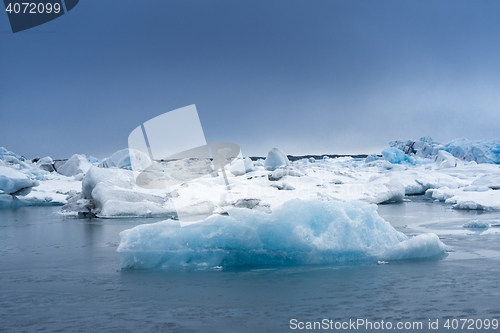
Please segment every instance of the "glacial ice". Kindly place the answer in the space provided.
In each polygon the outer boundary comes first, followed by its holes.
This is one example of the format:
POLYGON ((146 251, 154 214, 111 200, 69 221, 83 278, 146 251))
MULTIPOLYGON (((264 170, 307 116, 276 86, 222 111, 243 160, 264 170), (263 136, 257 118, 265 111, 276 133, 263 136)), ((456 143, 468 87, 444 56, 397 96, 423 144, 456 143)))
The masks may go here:
POLYGON ((12 168, 5 166, 0 166, 0 189, 4 194, 15 195, 19 195, 23 196, 28 194, 34 186, 38 186, 39 182, 36 180, 34 180, 25 174, 12 168))
POLYGON ((47 156, 40 159, 36 162, 36 166, 42 169, 43 170, 50 172, 54 172, 55 171, 54 167, 54 163, 53 159, 49 156, 47 156))
POLYGON ((495 140, 487 141, 489 140, 470 141, 466 139, 457 139, 459 140, 454 140, 444 146, 444 149, 456 157, 466 161, 473 161, 480 163, 500 164, 500 140, 495 140))
MULTIPOLYGON (((461 160, 444 150, 443 146, 427 137, 417 142, 411 140, 390 143, 393 147, 386 151, 385 158, 374 156, 368 160, 345 157, 341 158, 305 159, 290 162, 282 151, 273 148, 266 160, 252 161, 248 158, 238 158, 225 168, 225 173, 200 174, 196 179, 184 179, 164 190, 147 190, 136 185, 137 172, 128 170, 133 159, 149 164, 149 158, 142 154, 138 160, 129 149, 119 151, 101 162, 100 167, 96 166, 96 160, 92 159, 94 166, 82 155, 75 155, 63 165, 56 161, 52 164, 60 171, 67 171, 68 177, 45 169, 51 165, 51 157, 45 157, 35 163, 5 149, 0 149, 0 165, 21 173, 30 179, 39 181, 39 186, 33 187, 31 192, 25 196, 19 196, 20 204, 66 204, 64 210, 70 212, 92 213, 102 217, 112 217, 127 216, 131 217, 146 216, 171 217, 178 211, 185 215, 210 214, 223 211, 245 200, 259 199, 259 209, 271 212, 284 203, 293 199, 333 201, 346 201, 359 200, 374 204, 403 201, 405 195, 424 194, 430 198, 451 205, 454 209, 500 210, 500 170, 499 165, 461 160), (411 156, 403 153, 399 148, 407 149, 411 148, 417 153, 411 156), (424 147, 429 147, 426 153, 417 154, 424 147), (230 185, 226 186, 225 177, 230 185)), ((176 163, 181 169, 188 163, 192 169, 194 161, 176 163)), ((5 201, 11 204, 13 199, 5 193, 5 201)))
POLYGON ((145 190, 136 185, 133 171, 118 169, 103 168, 92 166, 85 175, 82 181, 82 194, 76 194, 74 198, 71 198, 71 205, 66 205, 62 210, 69 211, 75 208, 81 209, 82 206, 86 208, 82 213, 86 213, 91 212, 96 215, 102 217, 133 217, 144 216, 148 217, 161 216, 171 216, 175 214, 175 209, 172 203, 167 200, 166 193, 161 191, 145 190))
POLYGON ((284 152, 277 148, 273 148, 268 154, 264 162, 264 167, 266 170, 273 171, 279 167, 282 166, 286 166, 290 165, 290 162, 284 152))
POLYGON ((238 158, 232 161, 230 166, 229 169, 232 174, 236 176, 240 176, 253 171, 255 170, 255 167, 253 162, 250 158, 246 157, 242 159, 238 158))
POLYGON ((12 208, 28 206, 63 205, 66 201, 66 197, 71 193, 76 193, 81 187, 81 183, 76 180, 72 177, 67 177, 51 171, 53 160, 49 156, 40 159, 35 163, 2 147, 0 150, 0 166, 7 168, 0 172, 4 189, 0 191, 0 208, 12 208))
POLYGON ((140 151, 133 149, 127 148, 116 152, 109 157, 102 160, 98 165, 99 167, 104 168, 119 168, 123 169, 132 170, 132 165, 134 165, 134 168, 138 170, 144 170, 152 164, 151 159, 145 154, 140 151))
POLYGON ((476 228, 481 229, 487 229, 491 226, 490 225, 488 222, 477 220, 473 220, 463 224, 463 228, 474 229, 476 228))
POLYGON ((404 162, 411 162, 409 156, 399 149, 392 147, 391 148, 387 148, 382 151, 382 154, 385 159, 389 162, 393 164, 400 164, 404 162))
POLYGON ((457 139, 443 145, 429 137, 424 137, 417 141, 409 140, 404 141, 402 140, 391 141, 390 146, 399 150, 410 156, 416 156, 420 158, 432 158, 437 155, 441 151, 445 151, 457 158, 464 161, 473 161, 479 163, 500 164, 500 140, 486 140, 470 141, 466 139, 457 139))
POLYGON ((57 170, 57 172, 65 176, 76 176, 81 174, 85 174, 90 168, 92 165, 87 159, 85 155, 78 154, 74 154, 61 166, 57 170))
POLYGON ((434 158, 434 162, 437 168, 444 168, 459 167, 464 165, 462 161, 446 151, 440 150, 434 158))
POLYGON ((170 220, 152 224, 140 225, 120 233, 121 240, 118 249, 122 268, 145 269, 164 269, 184 267, 201 267, 255 265, 296 265, 337 264, 342 263, 441 257, 445 252, 445 245, 433 234, 420 235, 409 239, 403 234, 397 231, 377 214, 375 205, 357 201, 345 202, 310 200, 306 201, 295 199, 285 203, 270 214, 257 210, 242 208, 232 208, 228 210, 229 216, 214 215, 201 222, 180 228, 177 222, 170 220))

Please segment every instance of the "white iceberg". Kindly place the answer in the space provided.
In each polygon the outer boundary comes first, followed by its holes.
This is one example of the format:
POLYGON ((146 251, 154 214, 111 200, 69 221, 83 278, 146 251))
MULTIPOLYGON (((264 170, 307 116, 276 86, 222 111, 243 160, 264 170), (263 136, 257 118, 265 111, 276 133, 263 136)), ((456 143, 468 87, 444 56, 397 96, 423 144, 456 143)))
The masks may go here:
POLYGON ((99 167, 106 168, 119 168, 123 169, 132 170, 132 165, 139 170, 144 170, 152 164, 151 159, 145 154, 140 151, 133 149, 128 148, 116 152, 109 157, 102 160, 98 165, 99 167))
POLYGON ((4 166, 0 166, 0 189, 4 194, 13 195, 26 195, 31 191, 34 186, 38 186, 39 182, 36 180, 34 180, 25 174, 14 169, 9 167, 4 166))
POLYGON ((443 168, 460 167, 464 165, 462 161, 446 151, 440 150, 434 158, 434 162, 437 168, 439 169, 443 168))
POLYGON ((69 198, 68 204, 63 207, 63 211, 69 212, 74 211, 81 213, 91 213, 97 216, 106 218, 119 217, 140 217, 175 216, 175 209, 173 203, 168 200, 167 193, 163 191, 145 190, 136 185, 134 173, 128 170, 103 168, 92 166, 84 176, 82 182, 81 193, 75 194, 69 198))
POLYGON ((49 156, 47 156, 40 159, 36 162, 36 166, 44 170, 49 172, 53 172, 55 171, 54 167, 54 163, 53 159, 49 156))
POLYGON ((264 162, 264 167, 266 170, 273 171, 279 167, 283 166, 287 166, 290 165, 290 160, 289 162, 288 158, 285 153, 281 150, 277 148, 273 148, 268 154, 264 162))
POLYGON ((253 162, 250 158, 246 157, 244 158, 238 158, 233 161, 230 166, 229 169, 232 174, 236 176, 240 176, 251 172, 255 170, 255 167, 253 162))
POLYGON ((61 166, 55 170, 60 174, 67 176, 75 176, 85 174, 89 170, 92 165, 87 159, 85 155, 79 154, 74 154, 61 166))

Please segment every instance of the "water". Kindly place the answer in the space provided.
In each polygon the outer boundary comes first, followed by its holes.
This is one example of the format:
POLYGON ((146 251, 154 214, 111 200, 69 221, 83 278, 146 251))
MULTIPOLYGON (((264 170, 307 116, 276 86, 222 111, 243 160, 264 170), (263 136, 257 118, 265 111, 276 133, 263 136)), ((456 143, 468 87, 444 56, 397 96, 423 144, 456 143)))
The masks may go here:
MULTIPOLYGON (((438 321, 441 332, 447 319, 461 318, 500 319, 500 227, 479 230, 463 229, 462 224, 473 219, 489 221, 493 224, 500 222, 500 213, 484 213, 456 211, 440 204, 427 202, 413 196, 414 202, 379 206, 379 214, 407 235, 423 232, 436 232, 452 251, 446 259, 437 261, 392 262, 381 266, 375 263, 337 267, 255 267, 251 268, 195 271, 140 271, 120 270, 118 252, 119 232, 141 223, 152 223, 155 219, 124 219, 102 220, 63 219, 57 215, 58 207, 29 207, 12 210, 0 210, 0 332, 290 332, 290 319, 300 322, 327 320, 342 322, 359 319, 395 324, 399 322, 422 322, 424 330, 405 331, 427 331, 429 319, 438 321)), ((367 331, 363 326, 358 331, 367 331)))

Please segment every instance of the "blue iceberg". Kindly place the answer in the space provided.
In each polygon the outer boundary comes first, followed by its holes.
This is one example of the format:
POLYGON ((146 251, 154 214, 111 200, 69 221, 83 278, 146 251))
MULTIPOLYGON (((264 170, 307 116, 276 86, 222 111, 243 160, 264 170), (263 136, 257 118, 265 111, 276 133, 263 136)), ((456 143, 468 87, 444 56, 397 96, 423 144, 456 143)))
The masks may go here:
POLYGON ((214 215, 201 222, 182 227, 175 221, 169 220, 152 224, 140 225, 120 233, 121 241, 117 250, 120 254, 121 267, 132 269, 166 269, 186 267, 245 266, 250 265, 311 265, 355 263, 368 261, 439 257, 445 254, 445 245, 434 235, 425 234, 410 239, 396 230, 376 213, 377 205, 357 201, 343 202, 311 200, 307 201, 296 199, 287 202, 270 214, 257 210, 242 208, 233 208, 228 210, 230 216, 214 215))

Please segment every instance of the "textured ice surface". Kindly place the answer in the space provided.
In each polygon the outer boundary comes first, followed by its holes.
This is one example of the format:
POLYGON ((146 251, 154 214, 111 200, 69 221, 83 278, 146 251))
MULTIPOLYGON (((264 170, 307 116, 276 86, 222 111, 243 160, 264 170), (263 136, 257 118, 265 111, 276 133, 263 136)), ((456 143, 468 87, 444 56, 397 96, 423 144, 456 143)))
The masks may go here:
POLYGON ((141 225, 120 233, 121 241, 117 251, 120 253, 121 267, 141 269, 148 268, 203 267, 251 265, 290 265, 335 264, 339 263, 438 257, 444 255, 445 245, 434 235, 422 235, 409 239, 403 234, 397 231, 377 214, 375 205, 355 201, 346 203, 332 202, 293 200, 283 205, 270 214, 244 208, 233 208, 229 210, 229 216, 213 216, 200 223, 182 227, 173 221, 165 221, 153 224, 141 225))
POLYGON ((104 159, 100 162, 98 166, 104 168, 120 168, 125 169, 132 170, 132 163, 137 170, 143 170, 152 164, 152 163, 149 157, 143 153, 137 150, 128 148, 116 152, 109 157, 104 159))
POLYGON ((4 166, 0 166, 0 191, 6 194, 17 195, 26 195, 31 191, 32 187, 37 186, 39 182, 29 177, 25 174, 14 169, 4 166))
POLYGON ((398 149, 408 155, 414 155, 423 158, 431 158, 438 155, 441 150, 448 152, 455 157, 461 160, 468 161, 473 161, 480 163, 500 164, 500 140, 486 140, 470 141, 464 138, 462 139, 457 139, 443 145, 429 137, 424 137, 417 141, 409 140, 398 140, 390 142, 391 147, 398 149))
POLYGON ((399 149, 391 147, 392 148, 387 148, 382 151, 382 154, 385 159, 389 162, 393 164, 400 164, 404 162, 411 162, 409 156, 399 149))
POLYGON ((242 159, 238 158, 231 162, 231 166, 229 168, 230 172, 234 175, 236 176, 240 176, 253 171, 255 170, 255 167, 253 161, 249 158, 247 157, 242 159))
POLYGON ((500 164, 500 140, 488 140, 470 141, 466 139, 457 139, 459 140, 454 140, 444 146, 444 149, 456 157, 468 161, 474 161, 478 163, 489 163, 500 164))
POLYGON ((69 158, 64 164, 57 169, 57 172, 65 176, 74 176, 86 173, 92 165, 87 159, 85 155, 75 154, 69 158))
MULTIPOLYGON (((244 200, 259 200, 259 209, 271 211, 292 199, 334 201, 346 201, 359 200, 375 204, 402 201, 405 195, 426 194, 429 198, 447 203, 457 209, 472 210, 500 210, 500 165, 458 160, 429 138, 416 142, 401 142, 389 149, 386 158, 365 160, 346 157, 341 158, 303 159, 290 162, 283 152, 276 149, 271 151, 267 159, 253 162, 249 158, 237 159, 222 172, 202 173, 197 179, 186 179, 182 176, 188 162, 177 162, 178 170, 173 167, 172 179, 179 180, 167 190, 151 190, 140 188, 135 181, 138 174, 127 169, 135 155, 128 150, 122 150, 105 159, 101 166, 89 169, 92 164, 81 155, 75 155, 64 165, 57 168, 68 172, 69 177, 42 169, 51 165, 49 157, 41 159, 37 164, 5 149, 0 149, 0 165, 12 169, 40 182, 28 195, 19 198, 23 205, 38 204, 68 204, 63 209, 76 213, 83 209, 103 217, 133 217, 146 216, 171 217, 173 212, 180 211, 185 215, 211 214, 231 207, 244 200), (417 150, 427 146, 437 148, 421 154, 432 158, 405 155, 400 148, 417 150), (269 167, 275 170, 266 170, 265 164, 269 167), (226 178, 230 186, 226 187, 226 178)), ((4 207, 13 207, 13 198, 7 195, 3 199, 4 207)), ((147 166, 147 155, 141 159, 147 166)), ((190 171, 197 165, 189 165, 190 171)))
POLYGON ((445 151, 441 150, 440 150, 434 158, 434 162, 435 162, 437 168, 445 168, 458 167, 463 166, 463 162, 459 159, 455 157, 451 154, 445 151))
POLYGON ((477 220, 473 220, 463 224, 463 227, 466 228, 477 228, 486 229, 490 227, 490 225, 488 222, 477 220))
MULTIPOLYGON (((73 202, 84 199, 90 202, 84 202, 84 206, 91 208, 91 212, 101 217, 108 217, 171 216, 174 211, 173 203, 166 200, 166 192, 151 190, 144 190, 136 185, 133 171, 119 169, 103 168, 92 166, 85 175, 82 181, 82 194, 77 197, 72 199, 73 202)), ((82 206, 65 206, 66 211, 82 206)))

